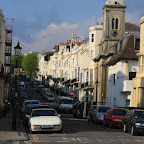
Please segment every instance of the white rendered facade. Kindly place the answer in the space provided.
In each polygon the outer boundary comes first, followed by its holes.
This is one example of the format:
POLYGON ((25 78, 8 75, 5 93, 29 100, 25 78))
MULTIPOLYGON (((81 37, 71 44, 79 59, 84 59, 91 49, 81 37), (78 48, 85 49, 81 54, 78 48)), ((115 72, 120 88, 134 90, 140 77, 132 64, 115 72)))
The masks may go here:
POLYGON ((125 107, 132 106, 132 88, 133 90, 132 84, 132 80, 129 80, 129 72, 136 72, 136 76, 138 73, 138 63, 137 61, 129 60, 128 62, 122 61, 117 62, 115 65, 109 66, 109 73, 108 78, 109 76, 108 83, 108 105, 116 107, 125 107))

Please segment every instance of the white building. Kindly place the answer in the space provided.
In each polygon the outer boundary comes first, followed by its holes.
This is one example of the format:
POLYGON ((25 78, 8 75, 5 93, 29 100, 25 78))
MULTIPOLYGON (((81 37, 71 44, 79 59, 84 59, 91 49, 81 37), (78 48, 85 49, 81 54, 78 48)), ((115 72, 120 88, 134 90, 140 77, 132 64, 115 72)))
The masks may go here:
POLYGON ((128 35, 117 43, 118 44, 115 44, 111 50, 113 49, 113 53, 115 53, 111 59, 108 64, 109 65, 108 72, 108 105, 119 107, 127 107, 132 106, 132 88, 133 90, 132 83, 132 79, 135 78, 138 73, 138 58, 136 54, 139 50, 139 40, 140 38, 139 33, 136 33, 132 35, 128 35))

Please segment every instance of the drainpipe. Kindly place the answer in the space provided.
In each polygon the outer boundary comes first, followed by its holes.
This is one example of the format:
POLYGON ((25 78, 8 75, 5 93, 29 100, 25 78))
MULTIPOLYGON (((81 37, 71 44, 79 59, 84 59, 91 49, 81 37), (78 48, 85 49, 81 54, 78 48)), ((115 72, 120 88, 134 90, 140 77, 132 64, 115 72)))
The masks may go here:
POLYGON ((125 64, 125 80, 128 80, 129 78, 128 65, 128 61, 126 59, 125 64))

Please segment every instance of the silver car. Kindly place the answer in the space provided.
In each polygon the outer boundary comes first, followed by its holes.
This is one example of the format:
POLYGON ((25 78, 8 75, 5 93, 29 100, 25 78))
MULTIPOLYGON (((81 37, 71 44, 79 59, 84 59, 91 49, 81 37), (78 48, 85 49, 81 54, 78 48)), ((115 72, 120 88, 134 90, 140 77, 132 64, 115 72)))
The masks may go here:
POLYGON ((106 111, 110 108, 112 107, 109 106, 97 105, 94 113, 94 117, 93 118, 95 123, 103 123, 104 115, 106 111))
POLYGON ((48 92, 44 92, 43 97, 45 99, 49 101, 55 101, 55 96, 52 94, 48 92))

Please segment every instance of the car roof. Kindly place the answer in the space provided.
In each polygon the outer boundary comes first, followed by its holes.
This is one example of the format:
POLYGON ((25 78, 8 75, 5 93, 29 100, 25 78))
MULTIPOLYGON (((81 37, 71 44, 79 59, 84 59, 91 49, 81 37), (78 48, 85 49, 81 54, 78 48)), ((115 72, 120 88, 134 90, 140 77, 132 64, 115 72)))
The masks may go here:
POLYGON ((52 94, 53 96, 53 94, 47 91, 43 93, 52 94))
POLYGON ((123 108, 111 108, 114 110, 127 110, 129 109, 123 108))
POLYGON ((57 97, 61 99, 65 99, 74 100, 72 98, 64 96, 59 96, 57 97))
POLYGON ((39 100, 27 100, 24 102, 36 102, 34 101, 38 102, 37 101, 39 102, 39 100))
POLYGON ((55 109, 51 108, 40 108, 36 109, 33 109, 33 111, 38 110, 52 110, 57 111, 55 109))
POLYGON ((28 104, 27 107, 32 107, 39 106, 39 104, 28 104))
POLYGON ((112 108, 112 106, 108 106, 100 105, 95 105, 98 107, 107 107, 112 108))
POLYGON ((46 87, 43 85, 39 85, 39 87, 46 87))

